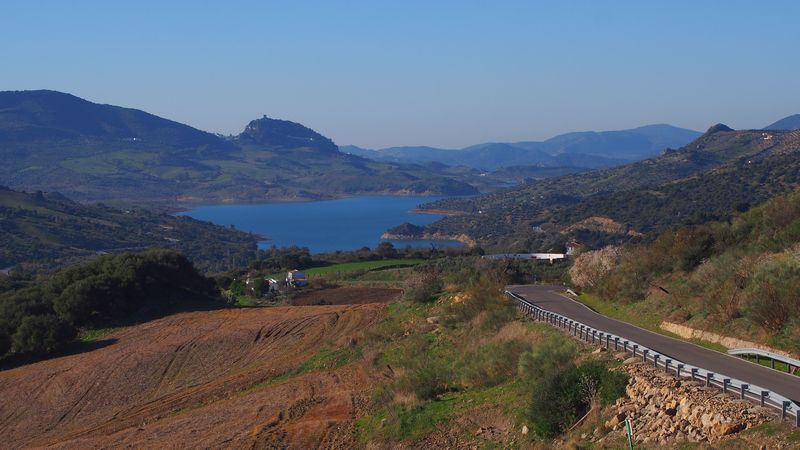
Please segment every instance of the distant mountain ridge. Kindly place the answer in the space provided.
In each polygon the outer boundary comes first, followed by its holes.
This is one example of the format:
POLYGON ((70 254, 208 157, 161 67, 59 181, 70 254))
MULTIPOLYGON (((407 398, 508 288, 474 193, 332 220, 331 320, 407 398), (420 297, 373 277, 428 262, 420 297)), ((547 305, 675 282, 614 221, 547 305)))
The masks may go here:
POLYGON ((737 211, 742 211, 775 195, 800 187, 800 131, 772 130, 735 130, 718 123, 691 143, 656 157, 617 167, 549 178, 471 198, 447 199, 420 206, 424 209, 455 212, 450 216, 424 227, 424 233, 451 236, 467 235, 486 249, 517 252, 563 248, 568 239, 575 238, 594 247, 627 241, 639 233, 657 232, 674 225, 700 223, 728 218, 737 211), (591 225, 598 223, 610 224, 604 230, 591 225), (610 228, 624 230, 622 234, 609 233, 610 228))
POLYGON ((346 195, 377 194, 456 195, 479 193, 475 186, 484 183, 476 171, 453 170, 444 166, 378 162, 340 152, 332 140, 301 124, 265 117, 251 121, 237 137, 225 138, 135 109, 93 103, 63 92, 40 91, 0 91, 0 183, 19 190, 59 192, 77 200, 102 201, 114 200, 179 204, 323 199, 346 195))
POLYGON ((559 135, 544 141, 527 141, 512 143, 485 143, 458 149, 445 149, 429 147, 394 147, 377 150, 364 149, 353 146, 343 146, 342 151, 373 159, 398 162, 439 162, 451 165, 460 164, 483 170, 494 170, 505 167, 531 165, 546 167, 561 166, 570 166, 578 168, 602 168, 639 160, 657 155, 668 148, 680 148, 700 136, 700 132, 676 127, 665 124, 655 124, 627 130, 596 132, 576 132, 559 135))
POLYGON ((800 114, 797 114, 789 116, 777 121, 763 129, 767 130, 800 130, 800 114))
POLYGON ((227 149, 232 147, 216 135, 135 109, 93 103, 70 94, 47 90, 32 91, 12 91, 0 92, 0 143, 8 144, 23 141, 83 139, 95 139, 118 140, 122 142, 136 142, 142 145, 178 148, 205 146, 227 149))

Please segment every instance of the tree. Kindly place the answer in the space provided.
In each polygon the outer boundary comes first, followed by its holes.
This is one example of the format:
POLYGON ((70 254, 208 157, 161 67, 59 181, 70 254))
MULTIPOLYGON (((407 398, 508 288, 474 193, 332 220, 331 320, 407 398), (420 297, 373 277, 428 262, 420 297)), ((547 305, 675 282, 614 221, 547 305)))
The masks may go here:
POLYGON ((58 350, 71 341, 76 335, 76 330, 66 322, 61 320, 55 314, 48 314, 36 316, 28 316, 24 318, 14 334, 12 343, 13 349, 17 352, 25 353, 46 354, 58 350))
POLYGON ((395 248, 392 243, 388 242, 381 242, 375 247, 375 252, 378 256, 383 259, 392 259, 397 257, 397 252, 395 248))

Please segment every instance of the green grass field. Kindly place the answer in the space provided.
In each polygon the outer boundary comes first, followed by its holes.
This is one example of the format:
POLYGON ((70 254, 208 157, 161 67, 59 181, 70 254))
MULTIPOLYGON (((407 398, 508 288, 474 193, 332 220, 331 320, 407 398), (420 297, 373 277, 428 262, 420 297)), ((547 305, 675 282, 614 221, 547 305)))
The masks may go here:
POLYGON ((397 267, 412 267, 425 261, 421 259, 390 259, 386 260, 366 261, 345 263, 322 267, 317 267, 305 270, 306 275, 309 276, 346 273, 362 271, 367 271, 397 267))

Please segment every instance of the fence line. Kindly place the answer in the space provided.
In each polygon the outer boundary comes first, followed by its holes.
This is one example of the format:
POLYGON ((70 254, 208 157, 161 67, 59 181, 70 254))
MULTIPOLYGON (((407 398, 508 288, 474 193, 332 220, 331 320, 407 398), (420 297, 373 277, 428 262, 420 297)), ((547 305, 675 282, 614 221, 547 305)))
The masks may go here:
POLYGON ((685 363, 643 346, 633 341, 592 327, 559 314, 548 311, 526 300, 522 297, 506 289, 504 293, 516 301, 520 310, 535 320, 542 321, 565 330, 577 338, 594 344, 598 343, 610 351, 612 344, 615 350, 621 350, 627 353, 632 353, 634 357, 641 357, 643 362, 652 364, 679 379, 690 378, 694 381, 703 381, 707 387, 711 386, 719 388, 725 393, 738 393, 740 399, 745 399, 764 407, 769 407, 779 412, 782 420, 789 419, 793 421, 796 427, 800 427, 800 406, 783 396, 752 384, 685 363))

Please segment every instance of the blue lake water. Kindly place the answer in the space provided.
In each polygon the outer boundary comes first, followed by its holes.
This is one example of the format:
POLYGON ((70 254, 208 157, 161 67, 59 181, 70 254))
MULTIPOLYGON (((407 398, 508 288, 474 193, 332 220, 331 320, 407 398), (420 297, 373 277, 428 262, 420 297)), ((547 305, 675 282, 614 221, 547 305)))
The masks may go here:
MULTIPOLYGON (((385 196, 358 196, 330 201, 252 204, 217 205, 198 207, 180 214, 225 226, 233 225, 239 230, 253 232, 271 239, 259 242, 260 249, 274 245, 278 247, 295 245, 309 248, 312 253, 357 249, 365 246, 373 248, 382 241, 380 237, 388 228, 407 222, 422 226, 440 219, 440 215, 411 213, 411 209, 421 204, 437 200, 443 197, 385 196)), ((412 246, 458 247, 464 245, 455 241, 437 241, 425 240, 401 241, 389 240, 398 248, 412 246)))

